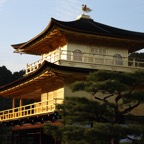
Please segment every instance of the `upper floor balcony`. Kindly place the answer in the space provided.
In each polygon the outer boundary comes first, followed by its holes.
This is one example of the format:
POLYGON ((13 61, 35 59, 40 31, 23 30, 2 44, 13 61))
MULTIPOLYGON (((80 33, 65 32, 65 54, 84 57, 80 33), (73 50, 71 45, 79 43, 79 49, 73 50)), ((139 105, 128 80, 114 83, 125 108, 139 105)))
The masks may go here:
POLYGON ((127 72, 131 72, 136 70, 143 69, 144 67, 144 60, 138 61, 134 59, 130 59, 127 57, 122 57, 121 55, 117 54, 113 55, 115 56, 103 54, 86 53, 82 53, 80 50, 70 51, 69 51, 58 49, 44 56, 43 57, 43 58, 31 64, 27 64, 26 69, 26 74, 28 74, 34 71, 40 67, 44 60, 58 65, 76 67, 87 68, 94 69, 111 70, 127 72))

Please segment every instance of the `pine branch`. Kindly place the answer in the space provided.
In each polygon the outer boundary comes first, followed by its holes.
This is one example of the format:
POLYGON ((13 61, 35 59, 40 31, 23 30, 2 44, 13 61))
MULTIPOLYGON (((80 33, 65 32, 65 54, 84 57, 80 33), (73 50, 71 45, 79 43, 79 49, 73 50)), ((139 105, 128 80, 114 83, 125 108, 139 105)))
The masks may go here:
MULTIPOLYGON (((121 95, 120 91, 119 94, 116 98, 115 101, 117 104, 119 100, 125 96, 126 95, 121 95)), ((135 90, 136 86, 136 84, 135 84, 128 93, 129 94, 130 94, 135 90)))
POLYGON ((117 104, 119 100, 125 96, 120 94, 122 93, 120 91, 118 95, 115 99, 115 101, 117 104))
POLYGON ((105 96, 103 100, 106 101, 108 100, 105 100, 113 96, 113 93, 107 96, 105 96))
POLYGON ((96 97, 94 94, 91 95, 97 100, 105 102, 109 102, 108 101, 107 99, 113 96, 113 94, 111 94, 107 96, 106 96, 103 98, 96 97))
POLYGON ((120 113, 120 114, 124 115, 122 114, 126 114, 131 111, 135 108, 140 105, 140 102, 137 102, 136 104, 132 106, 130 104, 128 108, 121 112, 120 113))
POLYGON ((136 83, 131 89, 129 92, 129 94, 133 92, 135 90, 136 86, 136 83))
POLYGON ((97 100, 104 102, 108 102, 105 98, 101 98, 97 97, 94 95, 92 96, 97 100))
POLYGON ((117 104, 119 100, 124 96, 122 95, 118 95, 115 99, 115 103, 117 104))

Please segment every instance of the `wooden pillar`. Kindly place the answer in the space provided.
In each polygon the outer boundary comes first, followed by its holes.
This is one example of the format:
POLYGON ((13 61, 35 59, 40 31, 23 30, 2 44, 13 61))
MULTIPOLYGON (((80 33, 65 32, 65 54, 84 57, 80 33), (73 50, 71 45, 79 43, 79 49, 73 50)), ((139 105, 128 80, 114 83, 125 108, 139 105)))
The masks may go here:
POLYGON ((20 98, 19 105, 21 108, 22 106, 22 98, 20 98))
POLYGON ((22 116, 22 98, 20 98, 19 103, 19 116, 22 116))
POLYGON ((14 110, 15 106, 15 98, 13 98, 12 101, 12 107, 14 110))
POLYGON ((11 115, 13 119, 15 116, 15 98, 12 99, 12 104, 13 114, 11 115))

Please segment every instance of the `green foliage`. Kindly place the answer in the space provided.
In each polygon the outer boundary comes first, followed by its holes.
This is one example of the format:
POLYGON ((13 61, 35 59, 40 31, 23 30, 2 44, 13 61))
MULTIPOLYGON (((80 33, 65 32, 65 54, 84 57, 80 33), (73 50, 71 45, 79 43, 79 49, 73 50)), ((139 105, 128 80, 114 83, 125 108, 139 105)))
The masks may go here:
POLYGON ((134 109, 144 102, 144 91, 142 88, 144 81, 144 71, 138 71, 134 73, 111 72, 109 71, 97 71, 89 75, 85 81, 81 81, 77 82, 72 85, 73 92, 83 90, 88 92, 92 95, 95 100, 90 100, 85 98, 71 97, 66 98, 63 104, 57 106, 57 109, 62 118, 61 121, 62 125, 60 128, 62 139, 60 140, 64 143, 68 142, 67 143, 71 144, 75 143, 92 144, 118 144, 121 139, 127 138, 130 142, 137 143, 143 143, 144 138, 143 136, 144 132, 144 128, 140 122, 136 123, 137 119, 131 113, 134 109), (133 120, 127 119, 127 118, 133 117, 133 120), (131 114, 131 116, 128 115, 131 114))
MULTIPOLYGON (((24 71, 23 70, 19 72, 15 72, 13 73, 4 66, 0 67, 0 86, 6 85, 7 84, 13 81, 19 79, 17 78, 21 78, 24 74, 24 71)), ((0 125, 0 143, 3 144, 9 144, 11 143, 10 138, 11 134, 11 130, 8 128, 4 126, 0 125)), ((8 98, 0 97, 0 110, 3 110, 11 108, 12 104, 12 102, 10 98, 8 98)))
POLYGON ((44 131, 46 134, 51 136, 52 135, 56 141, 61 141, 62 137, 61 133, 62 135, 61 131, 61 127, 56 125, 47 124, 45 125, 44 126, 44 131))
POLYGON ((8 69, 4 66, 3 66, 1 67, 0 68, 0 86, 1 86, 8 83, 12 81, 12 75, 11 71, 7 70, 8 69))
MULTIPOLYGON (((2 86, 7 84, 20 78, 23 77, 24 73, 24 70, 18 71, 20 72, 15 72, 13 73, 4 66, 0 67, 0 86, 2 86)), ((0 97, 0 110, 8 109, 11 108, 12 102, 10 98, 6 98, 0 97)))
POLYGON ((3 66, 1 67, 0 68, 0 86, 7 84, 13 81, 19 79, 17 78, 21 78, 24 74, 24 70, 18 71, 20 72, 15 72, 13 73, 4 66, 3 66))
POLYGON ((105 104, 101 104, 95 101, 90 100, 85 98, 69 97, 67 98, 66 98, 63 105, 59 105, 58 104, 57 109, 59 113, 62 117, 62 121, 61 119, 62 124, 63 125, 59 126, 48 124, 47 123, 44 127, 44 132, 49 135, 52 135, 57 141, 61 141, 62 143, 75 144, 73 143, 92 144, 101 144, 101 142, 104 142, 104 144, 108 143, 112 137, 116 137, 118 139, 125 138, 127 135, 127 128, 122 125, 115 124, 113 125, 110 123, 102 123, 106 117, 110 117, 111 112, 109 112, 108 108, 105 104))
POLYGON ((134 73, 111 72, 109 71, 98 71, 93 73, 92 73, 88 76, 86 81, 83 81, 75 83, 72 86, 72 90, 75 91, 84 90, 92 94, 93 97, 98 101, 106 104, 110 106, 113 111, 113 121, 117 123, 122 121, 118 119, 123 115, 125 115, 130 112, 139 105, 144 102, 144 93, 143 89, 138 91, 137 92, 137 88, 141 87, 141 86, 144 82, 144 72, 142 71, 138 71, 134 73), (111 101, 113 101, 113 104, 111 104, 111 101))
POLYGON ((67 124, 72 124, 76 122, 78 122, 88 124, 93 122, 94 121, 101 121, 105 119, 102 117, 104 113, 110 114, 107 110, 106 106, 105 104, 101 104, 95 101, 90 100, 83 97, 80 98, 76 97, 66 97, 63 105, 57 105, 57 108, 59 113, 62 117, 62 123, 67 124))

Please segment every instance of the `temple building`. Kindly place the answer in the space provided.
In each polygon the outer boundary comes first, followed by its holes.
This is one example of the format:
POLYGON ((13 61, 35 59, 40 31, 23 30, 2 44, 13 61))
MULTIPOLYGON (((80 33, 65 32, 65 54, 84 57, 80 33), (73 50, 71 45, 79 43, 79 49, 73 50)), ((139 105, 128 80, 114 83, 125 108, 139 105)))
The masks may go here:
POLYGON ((10 126, 12 130, 12 144, 23 144, 27 139, 35 141, 35 144, 42 144, 53 143, 53 138, 46 136, 42 131, 44 123, 49 122, 54 124, 58 124, 56 120, 58 115, 55 111, 55 105, 62 103, 65 97, 70 96, 81 96, 79 95, 87 96, 87 92, 77 92, 73 93, 70 88, 70 86, 74 81, 84 80, 89 73, 98 70, 104 70, 126 72, 134 72, 138 70, 144 69, 144 63, 134 60, 128 58, 129 54, 135 52, 144 48, 144 33, 130 31, 117 28, 96 22, 88 15, 82 14, 74 21, 66 22, 57 20, 52 17, 47 27, 38 35, 26 42, 12 45, 14 52, 23 54, 40 55, 41 59, 26 65, 25 74, 22 78, 1 87, 0 88, 0 97, 11 98, 12 100, 12 104, 11 109, 6 109, 0 112, 0 121, 2 124, 10 126), (22 104, 24 99, 30 100, 34 101, 30 104, 26 105, 22 104), (19 102, 19 107, 16 106, 17 99, 19 102))

